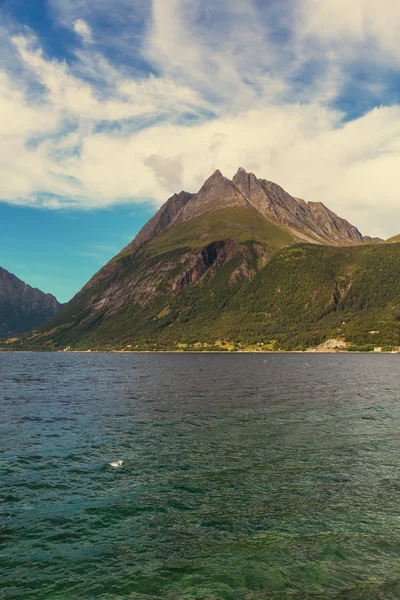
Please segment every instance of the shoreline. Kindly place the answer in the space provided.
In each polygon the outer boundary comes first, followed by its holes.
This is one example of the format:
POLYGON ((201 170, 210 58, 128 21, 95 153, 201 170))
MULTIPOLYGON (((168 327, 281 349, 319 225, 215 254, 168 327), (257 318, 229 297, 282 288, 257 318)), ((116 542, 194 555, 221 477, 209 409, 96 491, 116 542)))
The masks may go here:
POLYGON ((250 350, 223 351, 211 350, 195 350, 191 351, 179 350, 135 350, 131 351, 121 350, 70 350, 66 351, 62 350, 34 350, 0 349, 0 354, 5 353, 25 353, 80 354, 173 354, 183 354, 187 355, 194 354, 220 354, 227 355, 244 354, 267 355, 305 354, 309 355, 332 354, 341 354, 352 355, 357 354, 380 355, 389 355, 400 354, 400 351, 365 351, 359 350, 355 351, 343 350, 316 350, 314 349, 301 351, 297 350, 266 351, 250 350))

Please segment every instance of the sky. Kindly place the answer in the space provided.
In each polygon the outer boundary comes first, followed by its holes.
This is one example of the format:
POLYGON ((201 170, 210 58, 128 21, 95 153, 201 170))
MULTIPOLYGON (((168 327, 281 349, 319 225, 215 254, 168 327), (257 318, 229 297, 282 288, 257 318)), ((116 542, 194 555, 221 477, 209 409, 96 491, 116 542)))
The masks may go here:
POLYGON ((231 178, 239 166, 284 187, 291 194, 309 201, 320 201, 358 227, 366 235, 388 237, 400 232, 399 172, 400 160, 400 46, 398 42, 400 4, 387 0, 254 0, 0 0, 0 265, 29 283, 67 302, 104 263, 129 242, 160 205, 176 191, 196 192, 207 177, 217 168, 231 178))

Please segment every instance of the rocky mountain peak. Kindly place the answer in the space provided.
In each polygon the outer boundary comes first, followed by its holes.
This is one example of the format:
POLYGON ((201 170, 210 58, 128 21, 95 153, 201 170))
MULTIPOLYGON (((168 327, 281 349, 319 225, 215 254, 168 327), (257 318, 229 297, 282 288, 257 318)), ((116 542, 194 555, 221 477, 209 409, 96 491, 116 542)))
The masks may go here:
POLYGON ((182 211, 176 222, 185 222, 212 210, 224 209, 238 207, 249 207, 248 202, 240 191, 231 180, 223 176, 221 172, 217 170, 208 178, 200 189, 187 204, 182 211))
POLYGON ((207 181, 213 180, 224 179, 226 179, 225 178, 219 169, 216 169, 213 174, 209 177, 207 181))
POLYGON ((198 217, 206 212, 237 207, 255 209, 266 218, 280 224, 300 241, 336 245, 354 245, 370 242, 370 238, 364 238, 358 230, 344 219, 339 217, 320 202, 308 202, 295 198, 274 182, 257 178, 255 174, 247 172, 243 167, 239 167, 232 180, 228 179, 217 169, 204 183, 195 195, 183 191, 172 196, 143 228, 129 246, 142 246, 171 227, 198 217))
POLYGON ((357 228, 331 211, 321 202, 305 202, 290 195, 280 186, 268 180, 258 179, 254 174, 246 172, 244 168, 239 168, 233 179, 234 183, 246 199, 262 214, 269 219, 282 223, 286 228, 290 229, 299 240, 315 243, 327 243, 333 245, 355 245, 370 242, 370 238, 364 238, 357 228))
POLYGON ((239 187, 241 185, 245 184, 251 179, 256 180, 256 176, 252 173, 248 173, 244 168, 240 167, 239 168, 236 173, 232 179, 232 181, 235 185, 239 187))
POLYGON ((221 171, 217 170, 204 182, 196 196, 201 194, 204 195, 207 191, 217 189, 222 189, 220 190, 226 189, 228 182, 227 178, 222 175, 221 171))
POLYGON ((243 167, 239 167, 236 173, 232 179, 233 182, 239 181, 243 178, 247 177, 248 173, 249 174, 243 167))
POLYGON ((265 204, 266 197, 262 187, 261 183, 253 173, 249 173, 244 169, 241 166, 233 178, 233 183, 239 190, 244 197, 258 210, 265 204))

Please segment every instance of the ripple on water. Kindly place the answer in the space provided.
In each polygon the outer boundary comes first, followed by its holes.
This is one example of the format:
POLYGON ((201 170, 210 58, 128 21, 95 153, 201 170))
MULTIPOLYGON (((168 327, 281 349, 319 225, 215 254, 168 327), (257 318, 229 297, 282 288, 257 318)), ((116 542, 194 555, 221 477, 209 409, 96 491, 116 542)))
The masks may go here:
POLYGON ((0 574, 3 597, 34 600, 217 600, 312 599, 333 598, 365 600, 400 598, 399 409, 397 356, 339 355, 206 355, 20 354, 1 353, 0 376, 3 387, 0 397, 0 574), (122 468, 111 468, 108 464, 123 460, 122 468))

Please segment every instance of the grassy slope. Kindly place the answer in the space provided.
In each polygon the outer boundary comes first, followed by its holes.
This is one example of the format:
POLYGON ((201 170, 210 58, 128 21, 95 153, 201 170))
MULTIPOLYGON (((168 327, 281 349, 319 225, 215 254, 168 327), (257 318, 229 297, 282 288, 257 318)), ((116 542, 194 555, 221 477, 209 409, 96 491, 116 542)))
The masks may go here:
MULTIPOLYGON (((155 341, 160 347, 170 347, 179 342, 192 346, 199 342, 213 344, 220 339, 247 347, 260 343, 282 349, 301 349, 318 344, 328 338, 343 337, 354 344, 366 347, 400 345, 400 243, 389 246, 373 245, 359 247, 337 248, 308 245, 297 245, 280 251, 265 268, 260 271, 250 283, 240 283, 234 290, 227 283, 227 273, 220 272, 213 278, 206 279, 199 285, 188 288, 170 306, 169 321, 148 336, 148 341, 155 341)), ((226 265, 226 272, 232 266, 226 265)))
POLYGON ((246 293, 237 297, 236 302, 243 307, 240 325, 236 327, 236 338, 248 343, 276 339, 280 348, 288 349, 303 348, 317 344, 330 337, 344 337, 353 344, 366 345, 400 345, 400 243, 389 247, 377 245, 341 248, 322 247, 307 245, 296 246, 280 252, 250 285, 246 293), (369 331, 380 331, 370 335, 369 331))
POLYGON ((204 279, 199 285, 189 287, 170 304, 167 316, 148 323, 136 340, 140 347, 150 347, 153 342, 160 348, 173 348, 179 343, 195 348, 197 342, 213 345, 222 340, 244 347, 262 343, 270 347, 286 349, 303 349, 333 337, 344 337, 353 344, 365 347, 400 345, 400 243, 389 246, 369 246, 345 248, 322 247, 311 245, 297 245, 281 251, 255 277, 251 283, 240 283, 233 289, 227 284, 228 276, 234 265, 228 264, 213 277, 204 279), (371 335, 370 331, 379 331, 371 335))
MULTIPOLYGON (((277 250, 294 242, 294 238, 288 231, 264 217, 253 208, 231 208, 230 209, 218 210, 206 213, 185 223, 179 224, 150 242, 144 249, 146 256, 159 256, 180 248, 200 249, 213 241, 220 240, 234 239, 240 242, 244 242, 250 240, 259 242, 272 249, 277 250)), ((118 260, 132 251, 124 251, 112 260, 118 260)))
POLYGON ((399 243, 400 241, 400 234, 399 234, 397 235, 396 235, 381 243, 399 243))
POLYGON ((252 346, 262 342, 268 348, 303 349, 332 337, 341 337, 363 348, 400 345, 400 244, 394 243, 342 248, 299 244, 280 250, 264 268, 260 268, 259 259, 254 249, 254 241, 263 243, 270 255, 292 241, 286 231, 246 209, 232 209, 208 214, 178 226, 152 242, 142 250, 131 255, 122 254, 115 258, 116 271, 100 281, 96 288, 106 288, 112 279, 121 278, 146 264, 179 256, 190 248, 200 248, 213 240, 234 238, 248 247, 249 265, 255 277, 251 281, 241 280, 233 286, 229 282, 230 276, 244 258, 239 252, 220 268, 188 287, 179 295, 164 294, 144 307, 130 304, 109 318, 100 311, 92 314, 87 310, 87 300, 92 291, 79 295, 41 331, 33 347, 63 347, 70 345, 76 349, 98 348, 102 349, 131 347, 140 349, 213 348, 225 344, 226 348, 252 346))

